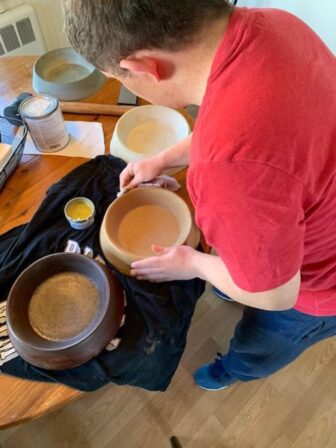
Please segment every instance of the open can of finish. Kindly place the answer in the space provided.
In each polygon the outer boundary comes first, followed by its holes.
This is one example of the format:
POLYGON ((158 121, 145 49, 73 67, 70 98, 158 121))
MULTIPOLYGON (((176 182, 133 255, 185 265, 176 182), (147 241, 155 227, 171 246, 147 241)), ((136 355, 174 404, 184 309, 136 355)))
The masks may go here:
POLYGON ((76 197, 67 202, 64 208, 64 212, 65 216, 69 223, 72 228, 78 230, 83 230, 88 228, 94 223, 95 211, 95 207, 92 201, 85 197, 76 197))
POLYGON ((31 135, 33 141, 36 147, 40 152, 49 153, 58 151, 65 147, 69 141, 70 135, 66 129, 65 124, 58 100, 55 98, 45 94, 40 94, 28 98, 21 103, 19 110, 20 114, 27 126, 31 135))

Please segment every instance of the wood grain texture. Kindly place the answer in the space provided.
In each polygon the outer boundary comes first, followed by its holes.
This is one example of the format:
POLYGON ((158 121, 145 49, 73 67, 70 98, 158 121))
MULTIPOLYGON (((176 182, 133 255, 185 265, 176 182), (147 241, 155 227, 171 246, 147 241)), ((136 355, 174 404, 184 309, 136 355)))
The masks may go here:
MULTIPOLYGON (((20 164, 0 192, 0 234, 29 221, 36 211, 43 199, 49 187, 75 168, 88 160, 81 158, 73 158, 49 155, 43 156, 24 155, 20 164)), ((0 429, 39 417, 64 405, 74 398, 78 397, 82 394, 64 386, 30 382, 8 377, 0 374, 0 429)), ((18 95, 24 91, 32 93, 31 80, 32 67, 37 57, 5 57, 0 59, 0 115, 6 106, 13 102, 18 95)), ((86 104, 102 104, 109 108, 115 106, 119 94, 120 84, 109 78, 102 89, 91 97, 84 100, 86 104)), ((109 144, 118 116, 65 114, 65 119, 80 121, 97 121, 102 122, 107 154, 109 151, 109 144)), ((182 187, 179 193, 190 204, 185 184, 185 170, 175 175, 182 187)), ((186 111, 182 112, 192 127, 192 120, 186 111)), ((144 100, 140 100, 140 104, 145 104, 144 100)))
POLYGON ((11 425, 12 423, 23 422, 31 420, 61 407, 82 394, 79 391, 59 385, 53 385, 46 383, 40 383, 18 379, 2 374, 0 377, 0 427, 1 429, 11 425))

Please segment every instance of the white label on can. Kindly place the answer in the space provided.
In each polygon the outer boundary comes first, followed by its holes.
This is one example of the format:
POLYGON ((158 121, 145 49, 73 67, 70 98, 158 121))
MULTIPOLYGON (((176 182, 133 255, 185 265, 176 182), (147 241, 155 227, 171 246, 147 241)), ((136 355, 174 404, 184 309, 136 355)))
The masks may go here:
POLYGON ((38 150, 42 152, 55 152, 63 148, 69 142, 69 135, 66 129, 63 117, 59 106, 53 113, 46 117, 35 119, 31 119, 28 117, 24 117, 27 124, 33 140, 38 150))

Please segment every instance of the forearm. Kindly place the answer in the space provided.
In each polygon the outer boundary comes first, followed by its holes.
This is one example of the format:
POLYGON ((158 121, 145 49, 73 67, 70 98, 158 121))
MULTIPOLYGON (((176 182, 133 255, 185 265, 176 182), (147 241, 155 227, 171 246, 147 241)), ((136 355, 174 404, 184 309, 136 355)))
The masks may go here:
POLYGON ((277 288, 268 291, 252 293, 245 291, 238 287, 234 282, 229 272, 221 258, 217 256, 209 255, 195 251, 192 261, 197 276, 207 281, 233 299, 242 304, 256 308, 273 311, 277 311, 289 309, 293 307, 296 301, 300 284, 300 277, 299 273, 295 276, 287 283, 277 288))
POLYGON ((157 157, 160 158, 160 162, 165 169, 175 167, 181 166, 185 166, 189 164, 190 152, 192 134, 191 134, 180 142, 173 146, 162 151, 157 157))

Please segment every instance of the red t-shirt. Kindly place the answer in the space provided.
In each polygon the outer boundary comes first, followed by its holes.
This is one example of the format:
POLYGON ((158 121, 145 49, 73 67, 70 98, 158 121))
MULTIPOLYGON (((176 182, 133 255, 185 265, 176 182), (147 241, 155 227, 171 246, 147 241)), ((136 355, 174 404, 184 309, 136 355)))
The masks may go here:
POLYGON ((235 283, 241 288, 250 292, 266 291, 285 284, 301 269, 301 289, 295 308, 306 313, 316 315, 336 315, 336 59, 314 32, 299 19, 283 11, 271 9, 256 9, 236 8, 214 58, 205 95, 193 134, 190 166, 188 174, 188 189, 196 210, 196 220, 210 245, 215 249, 226 265, 235 283))

